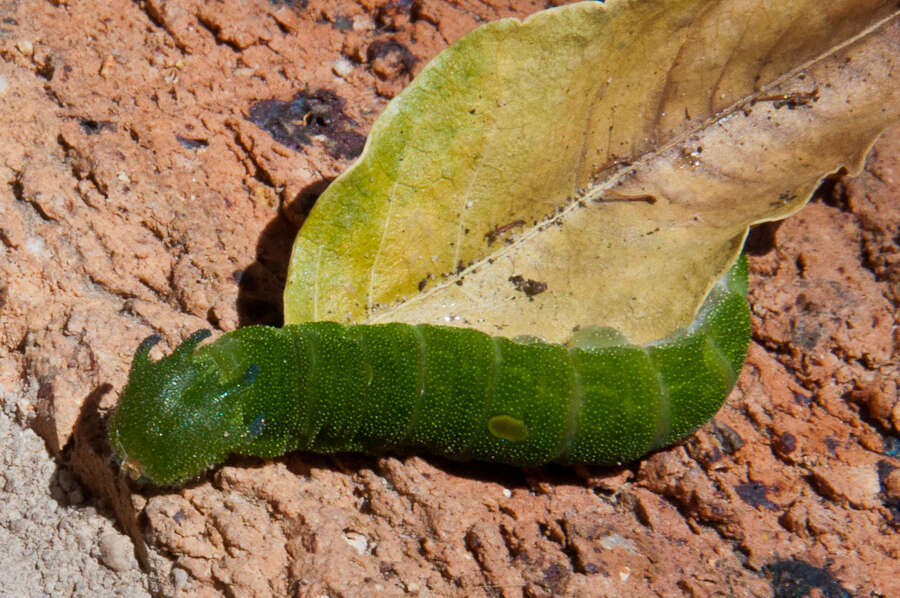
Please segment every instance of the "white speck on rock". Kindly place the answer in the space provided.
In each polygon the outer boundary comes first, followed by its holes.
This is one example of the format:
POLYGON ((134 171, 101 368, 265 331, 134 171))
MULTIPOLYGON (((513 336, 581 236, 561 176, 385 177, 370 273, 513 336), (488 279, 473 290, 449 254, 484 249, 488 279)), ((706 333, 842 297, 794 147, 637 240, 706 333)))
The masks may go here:
POLYGON ((367 15, 357 15, 353 17, 352 27, 355 32, 367 31, 375 28, 375 23, 371 16, 367 15))
POLYGON ((39 237, 32 236, 27 239, 25 243, 25 249, 36 257, 47 258, 51 257, 50 252, 49 252, 43 239, 39 237))
POLYGON ((342 78, 348 77, 353 71, 353 65, 346 57, 342 56, 332 63, 332 71, 338 76, 342 78))
POLYGON ((360 555, 365 554, 369 549, 369 543, 366 537, 358 532, 348 531, 343 534, 343 539, 360 555))
POLYGON ((607 550, 611 550, 617 547, 623 548, 633 553, 637 553, 635 546, 628 540, 618 534, 614 533, 604 537, 599 541, 602 547, 607 550))

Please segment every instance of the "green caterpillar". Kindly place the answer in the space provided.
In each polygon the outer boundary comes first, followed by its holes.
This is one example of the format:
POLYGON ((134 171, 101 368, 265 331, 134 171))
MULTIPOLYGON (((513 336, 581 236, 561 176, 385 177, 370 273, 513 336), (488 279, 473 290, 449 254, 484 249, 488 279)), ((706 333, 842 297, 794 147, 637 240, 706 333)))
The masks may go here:
POLYGON ((372 453, 424 450, 455 459, 474 459, 519 465, 559 463, 616 464, 632 460, 690 435, 719 409, 743 366, 750 335, 746 260, 743 256, 709 293, 691 327, 646 347, 632 345, 610 328, 580 330, 568 347, 531 339, 511 340, 468 329, 426 325, 393 324, 345 326, 330 322, 313 322, 276 328, 257 326, 241 328, 198 348, 208 331, 195 332, 170 355, 154 363, 147 355, 158 337, 147 338, 136 351, 128 382, 107 428, 111 447, 131 476, 166 485, 180 483, 235 454, 275 457, 297 449, 318 452, 354 451, 372 453))

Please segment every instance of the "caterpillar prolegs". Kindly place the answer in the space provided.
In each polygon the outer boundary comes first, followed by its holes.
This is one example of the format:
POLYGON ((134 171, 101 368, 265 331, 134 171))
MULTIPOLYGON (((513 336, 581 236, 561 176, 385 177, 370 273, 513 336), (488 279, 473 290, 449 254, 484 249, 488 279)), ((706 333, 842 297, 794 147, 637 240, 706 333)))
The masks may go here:
POLYGON ((128 382, 108 426, 110 444, 128 472, 157 484, 178 484, 235 454, 275 457, 295 450, 320 452, 353 451, 375 453, 421 450, 461 460, 474 459, 519 465, 551 463, 620 464, 677 441, 694 432, 720 408, 742 368, 750 335, 746 261, 743 257, 712 289, 691 326, 649 346, 633 346, 612 329, 590 328, 577 332, 569 345, 548 344, 537 340, 494 337, 472 329, 425 325, 394 324, 345 326, 330 322, 313 322, 279 328, 250 326, 225 334, 213 343, 197 347, 209 332, 195 332, 170 355, 155 362, 147 357, 156 337, 146 339, 136 351, 128 382))

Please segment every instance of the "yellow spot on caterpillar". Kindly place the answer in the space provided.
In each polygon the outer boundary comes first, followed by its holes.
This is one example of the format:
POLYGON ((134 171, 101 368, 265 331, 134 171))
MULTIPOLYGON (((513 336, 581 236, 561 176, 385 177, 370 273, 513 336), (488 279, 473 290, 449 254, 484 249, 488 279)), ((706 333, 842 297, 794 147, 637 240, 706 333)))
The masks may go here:
POLYGON ((528 431, 527 427, 522 420, 507 415, 493 416, 488 422, 489 431, 496 437, 506 440, 515 442, 524 440, 528 436, 528 431))

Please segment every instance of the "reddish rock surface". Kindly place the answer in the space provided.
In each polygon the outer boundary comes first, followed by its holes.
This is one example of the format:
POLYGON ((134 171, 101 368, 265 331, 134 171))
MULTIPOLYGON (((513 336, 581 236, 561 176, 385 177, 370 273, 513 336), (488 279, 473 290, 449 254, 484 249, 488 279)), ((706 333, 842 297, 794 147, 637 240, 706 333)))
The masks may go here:
POLYGON ((290 244, 305 210, 330 179, 351 163, 376 115, 424 64, 449 42, 486 20, 538 11, 544 2, 362 0, 351 2, 236 0, 0 2, 0 171, 7 188, 0 196, 0 383, 7 401, 13 396, 54 454, 112 506, 162 595, 209 596, 900 596, 900 419, 897 310, 900 288, 900 128, 886 132, 859 178, 834 180, 800 215, 757 231, 750 241, 754 341, 738 387, 717 417, 688 442, 620 470, 547 468, 532 471, 435 459, 294 454, 271 462, 241 458, 175 493, 129 487, 115 477, 101 428, 124 382, 132 353, 142 337, 159 332, 171 347, 196 328, 228 330, 250 323, 279 323, 280 296, 290 244), (175 563, 172 576, 155 554, 175 563), (308 117, 298 122, 290 101, 308 117))

